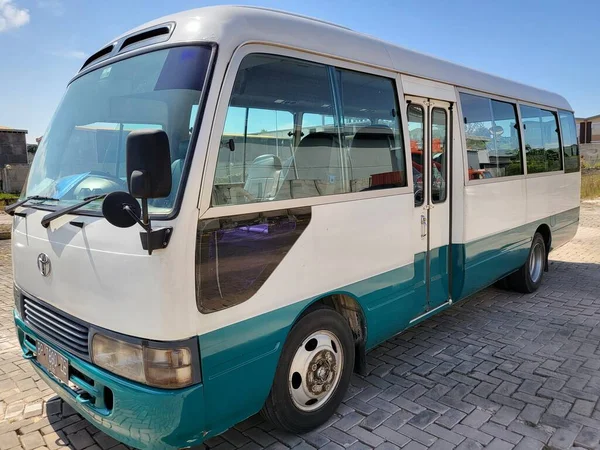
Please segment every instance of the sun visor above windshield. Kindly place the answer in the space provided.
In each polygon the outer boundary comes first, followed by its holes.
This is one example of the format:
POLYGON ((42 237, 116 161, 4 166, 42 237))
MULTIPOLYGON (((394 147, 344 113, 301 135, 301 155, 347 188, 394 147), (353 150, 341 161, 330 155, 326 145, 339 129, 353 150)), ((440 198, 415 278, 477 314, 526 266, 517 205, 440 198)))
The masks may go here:
POLYGON ((196 47, 182 47, 170 49, 154 89, 155 91, 179 89, 183 89, 201 91, 204 85, 205 78, 208 70, 212 48, 204 46, 196 47))

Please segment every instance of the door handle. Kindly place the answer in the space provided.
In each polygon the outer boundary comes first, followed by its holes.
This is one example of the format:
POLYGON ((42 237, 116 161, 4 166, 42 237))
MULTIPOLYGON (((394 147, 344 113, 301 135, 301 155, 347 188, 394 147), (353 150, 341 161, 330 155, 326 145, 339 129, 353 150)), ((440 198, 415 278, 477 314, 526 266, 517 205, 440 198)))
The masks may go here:
POLYGON ((427 220, 425 214, 421 215, 421 238, 422 238, 426 237, 427 233, 427 220))

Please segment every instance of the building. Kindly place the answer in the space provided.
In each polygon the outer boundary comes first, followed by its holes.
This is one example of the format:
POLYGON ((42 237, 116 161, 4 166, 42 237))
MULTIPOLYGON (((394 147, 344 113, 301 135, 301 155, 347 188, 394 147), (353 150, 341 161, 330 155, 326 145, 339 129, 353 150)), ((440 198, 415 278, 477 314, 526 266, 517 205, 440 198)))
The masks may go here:
POLYGON ((20 192, 27 176, 29 168, 26 138, 27 130, 16 129, 0 126, 0 191, 5 192, 20 192))
POLYGON ((582 144, 596 143, 600 143, 600 114, 586 118, 576 118, 579 142, 582 144))

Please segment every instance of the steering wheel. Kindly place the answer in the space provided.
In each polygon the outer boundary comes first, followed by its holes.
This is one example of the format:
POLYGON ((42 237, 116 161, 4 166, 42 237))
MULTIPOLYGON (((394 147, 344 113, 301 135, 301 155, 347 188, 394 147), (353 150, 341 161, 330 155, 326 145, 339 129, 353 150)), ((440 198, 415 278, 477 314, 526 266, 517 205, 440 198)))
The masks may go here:
POLYGON ((91 171, 87 176, 76 184, 68 193, 74 198, 81 199, 94 195, 107 194, 114 191, 123 190, 126 188, 126 181, 119 178, 107 172, 95 171, 91 171))

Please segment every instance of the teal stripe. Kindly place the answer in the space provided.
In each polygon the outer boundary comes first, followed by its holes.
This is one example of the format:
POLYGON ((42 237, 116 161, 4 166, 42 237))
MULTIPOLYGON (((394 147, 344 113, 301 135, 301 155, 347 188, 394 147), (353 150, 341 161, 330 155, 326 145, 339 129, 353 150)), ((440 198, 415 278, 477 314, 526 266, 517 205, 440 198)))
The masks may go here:
MULTIPOLYGON (((410 320, 427 311, 425 277, 425 253, 415 255, 413 263, 321 295, 243 321, 203 335, 199 337, 205 388, 205 404, 207 428, 210 436, 220 432, 260 410, 269 392, 282 348, 292 324, 311 303, 329 294, 346 294, 357 300, 365 316, 367 331, 367 350, 408 327, 410 320)), ((453 278, 453 300, 459 300, 485 287, 524 264, 532 237, 538 226, 545 222, 552 229, 554 246, 571 238, 577 229, 579 207, 566 212, 466 244, 454 244, 452 248, 453 278)), ((448 299, 448 247, 444 246, 430 251, 431 264, 430 309, 442 304, 448 299)))
POLYGON ((550 227, 552 239, 552 247, 556 247, 565 243, 575 235, 579 219, 579 207, 515 228, 464 244, 453 244, 453 299, 457 300, 462 299, 493 283, 516 270, 524 264, 527 259, 532 238, 539 226, 545 224, 550 227))

